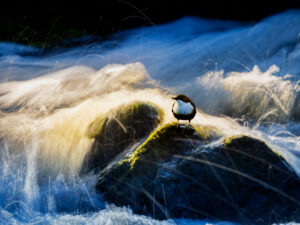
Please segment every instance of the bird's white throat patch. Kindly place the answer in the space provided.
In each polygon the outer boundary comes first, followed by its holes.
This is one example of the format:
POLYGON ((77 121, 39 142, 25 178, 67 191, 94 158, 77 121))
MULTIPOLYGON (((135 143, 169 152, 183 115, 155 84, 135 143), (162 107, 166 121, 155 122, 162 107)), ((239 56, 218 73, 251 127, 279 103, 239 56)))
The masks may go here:
POLYGON ((175 105, 174 103, 173 111, 177 114, 184 115, 188 115, 192 114, 192 113, 194 109, 193 105, 190 103, 184 102, 180 100, 176 100, 175 105))

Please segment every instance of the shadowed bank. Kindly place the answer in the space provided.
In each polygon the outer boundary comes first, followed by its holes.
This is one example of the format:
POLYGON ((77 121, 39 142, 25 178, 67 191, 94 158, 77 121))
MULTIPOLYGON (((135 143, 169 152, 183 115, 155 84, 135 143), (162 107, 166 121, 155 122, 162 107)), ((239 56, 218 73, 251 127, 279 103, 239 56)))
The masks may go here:
POLYGON ((60 3, 48 1, 42 3, 32 2, 8 2, 1 7, 0 12, 0 40, 5 41, 21 43, 46 48, 58 46, 66 46, 79 45, 97 42, 103 38, 106 39, 108 35, 132 28, 144 26, 150 26, 157 25, 175 20, 185 16, 198 16, 204 18, 246 21, 251 22, 258 21, 268 16, 290 9, 300 8, 300 4, 297 0, 275 1, 243 1, 229 0, 225 1, 221 0, 202 1, 199 3, 191 0, 181 1, 177 0, 173 1, 161 1, 155 0, 149 1, 127 0, 100 0, 96 2, 88 1, 84 2, 60 3))

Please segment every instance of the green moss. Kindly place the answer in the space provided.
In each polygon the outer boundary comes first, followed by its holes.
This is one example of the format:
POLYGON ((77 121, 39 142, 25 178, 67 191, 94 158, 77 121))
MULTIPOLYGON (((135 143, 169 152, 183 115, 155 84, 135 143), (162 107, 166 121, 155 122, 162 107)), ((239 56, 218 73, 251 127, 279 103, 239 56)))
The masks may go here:
MULTIPOLYGON (((152 149, 157 141, 158 140, 166 134, 169 129, 174 127, 176 123, 175 122, 173 123, 169 123, 161 127, 160 127, 150 134, 150 135, 144 143, 140 146, 139 147, 128 160, 132 169, 134 167, 134 165, 139 158, 141 156, 147 152, 148 150, 152 151, 150 150, 154 151, 154 149, 152 149)), ((164 149, 165 148, 161 149, 164 150, 164 149)), ((162 139, 161 140, 162 142, 162 139)))
POLYGON ((104 124, 106 121, 108 117, 108 115, 104 115, 103 117, 99 117, 88 126, 87 135, 90 138, 95 138, 97 134, 99 134, 100 133, 102 129, 104 124))
POLYGON ((238 138, 238 136, 231 136, 223 138, 223 145, 225 146, 229 145, 234 138, 238 138))
POLYGON ((232 140, 239 138, 242 138, 247 136, 245 135, 235 135, 231 136, 223 138, 223 145, 226 146, 230 144, 231 144, 232 140))
POLYGON ((218 133, 216 128, 205 126, 197 127, 199 126, 194 126, 190 128, 178 128, 176 122, 172 122, 160 127, 150 134, 150 135, 142 145, 134 152, 130 158, 125 160, 130 163, 131 169, 133 169, 138 159, 142 157, 147 159, 157 161, 166 157, 176 152, 178 147, 180 150, 180 146, 185 146, 187 142, 195 140, 196 141, 201 141, 205 142, 218 135, 215 133, 218 133))
POLYGON ((199 135, 205 140, 211 139, 213 135, 214 136, 221 136, 221 132, 216 129, 215 127, 209 126, 193 126, 193 127, 197 133, 199 135))
POLYGON ((84 173, 95 168, 100 169, 106 166, 109 161, 129 147, 138 142, 142 138, 147 137, 158 125, 161 121, 164 113, 156 106, 151 103, 143 102, 133 102, 131 103, 122 105, 108 112, 108 114, 102 115, 95 119, 89 126, 86 134, 89 138, 94 139, 94 142, 90 152, 86 154, 82 171, 84 173))
POLYGON ((87 132, 87 136, 90 138, 94 138, 99 135, 104 131, 104 127, 111 119, 115 119, 117 120, 122 124, 126 126, 131 124, 133 120, 139 119, 137 116, 137 114, 144 116, 144 115, 148 115, 152 114, 155 118, 155 115, 160 123, 164 115, 164 113, 160 108, 156 106, 152 103, 144 102, 137 101, 129 104, 124 104, 106 114, 102 115, 94 120, 88 127, 87 132))

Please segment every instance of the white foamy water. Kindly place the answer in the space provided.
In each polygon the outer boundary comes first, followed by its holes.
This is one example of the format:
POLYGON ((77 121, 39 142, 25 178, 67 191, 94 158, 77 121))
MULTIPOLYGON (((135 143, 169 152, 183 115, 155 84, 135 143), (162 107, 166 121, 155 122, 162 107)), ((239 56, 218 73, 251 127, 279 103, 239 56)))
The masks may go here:
POLYGON ((112 36, 110 40, 86 46, 55 50, 43 53, 39 49, 8 43, 0 43, 0 142, 1 146, 0 177, 0 223, 5 224, 181 224, 231 224, 226 222, 182 219, 158 221, 146 216, 135 215, 129 208, 120 208, 108 205, 96 194, 94 187, 97 177, 93 175, 86 175, 82 177, 78 176, 85 154, 90 150, 93 140, 86 135, 89 124, 97 118, 122 104, 137 100, 153 102, 165 111, 164 123, 175 121, 171 112, 172 98, 175 94, 184 93, 190 96, 199 110, 191 124, 208 125, 217 127, 223 136, 246 134, 262 139, 276 151, 283 155, 296 172, 300 175, 300 99, 299 95, 300 57, 300 11, 290 11, 264 20, 256 24, 247 24, 229 21, 207 20, 189 17, 164 25, 131 30, 112 36))

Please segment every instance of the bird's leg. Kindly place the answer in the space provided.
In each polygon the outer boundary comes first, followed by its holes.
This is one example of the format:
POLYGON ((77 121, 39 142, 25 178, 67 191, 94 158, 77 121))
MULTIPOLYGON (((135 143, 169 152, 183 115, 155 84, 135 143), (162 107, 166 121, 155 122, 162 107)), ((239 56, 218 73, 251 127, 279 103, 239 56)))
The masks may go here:
POLYGON ((179 128, 179 119, 177 119, 177 128, 179 128))
POLYGON ((191 127, 190 121, 192 120, 189 120, 189 130, 191 127))

